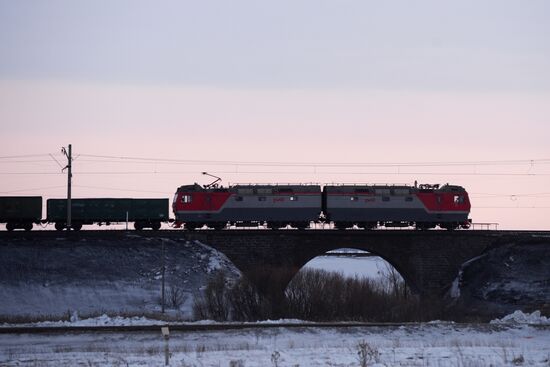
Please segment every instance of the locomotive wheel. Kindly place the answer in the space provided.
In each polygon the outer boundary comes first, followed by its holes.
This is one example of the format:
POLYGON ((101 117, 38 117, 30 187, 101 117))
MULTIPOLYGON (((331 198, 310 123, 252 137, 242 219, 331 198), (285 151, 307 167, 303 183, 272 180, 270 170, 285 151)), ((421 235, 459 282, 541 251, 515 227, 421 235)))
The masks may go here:
POLYGON ((222 230, 226 227, 226 223, 220 222, 210 223, 209 227, 213 228, 215 230, 222 230))
POLYGON ((270 222, 272 223, 268 223, 268 227, 272 229, 273 230, 278 230, 282 227, 287 226, 281 222, 270 222))
POLYGON ((157 231, 160 229, 161 225, 161 223, 159 222, 152 222, 151 225, 152 230, 157 231))
POLYGON ((458 228, 458 225, 454 223, 443 223, 445 224, 440 224, 440 227, 446 230, 451 231, 452 231, 458 228))
POLYGON ((377 227, 377 223, 375 222, 365 222, 363 225, 364 229, 367 230, 371 230, 376 228, 377 227))
POLYGON ((60 222, 56 222, 55 224, 55 228, 57 231, 61 231, 65 229, 65 223, 60 222))
POLYGON ((71 227, 74 231, 80 231, 82 228, 82 223, 76 222, 72 224, 71 227))
POLYGON ((136 221, 134 224, 134 226, 135 230, 139 231, 143 230, 144 227, 142 222, 136 221))
POLYGON ((291 225, 294 227, 298 228, 298 230, 304 230, 308 228, 309 228, 310 224, 309 222, 295 222, 291 225))
POLYGON ((339 230, 344 230, 348 228, 353 227, 353 223, 351 222, 335 222, 335 227, 339 230))
POLYGON ((7 232, 8 231, 10 232, 14 230, 15 226, 12 222, 8 222, 6 225, 7 232))

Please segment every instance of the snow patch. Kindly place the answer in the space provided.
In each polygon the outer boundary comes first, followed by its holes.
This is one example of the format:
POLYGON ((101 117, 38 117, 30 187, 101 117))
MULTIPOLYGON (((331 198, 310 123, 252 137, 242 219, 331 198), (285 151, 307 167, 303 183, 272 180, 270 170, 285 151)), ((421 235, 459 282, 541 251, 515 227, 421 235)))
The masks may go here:
POLYGON ((450 291, 450 297, 454 299, 456 299, 460 297, 460 283, 462 276, 463 272, 462 267, 459 271, 458 275, 453 281, 450 291))
POLYGON ((463 263, 460 268, 459 272, 457 276, 453 281, 453 282, 449 291, 449 296, 454 299, 455 299, 459 298, 461 294, 460 290, 460 286, 462 279, 463 271, 468 265, 477 260, 486 256, 486 253, 481 255, 473 258, 463 263))
POLYGON ((514 313, 507 315, 500 319, 495 319, 490 321, 491 324, 531 324, 546 325, 550 325, 550 319, 544 316, 542 316, 539 310, 535 311, 530 314, 529 313, 525 313, 517 309, 514 313))

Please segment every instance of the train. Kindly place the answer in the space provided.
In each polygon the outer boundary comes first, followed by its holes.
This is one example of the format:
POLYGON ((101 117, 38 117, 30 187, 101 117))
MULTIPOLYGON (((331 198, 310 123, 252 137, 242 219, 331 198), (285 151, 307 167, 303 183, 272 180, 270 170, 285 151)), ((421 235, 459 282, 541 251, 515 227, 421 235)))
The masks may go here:
MULTIPOLYGON (((83 225, 122 222, 133 222, 136 230, 148 229, 159 230, 162 223, 170 223, 173 227, 194 230, 205 226, 219 230, 235 226, 263 225, 274 230, 291 227, 303 230, 309 228, 312 223, 332 223, 331 228, 341 229, 352 228, 374 229, 381 227, 412 227, 419 230, 438 228, 449 230, 470 228, 471 222, 469 218, 471 206, 468 194, 464 187, 456 185, 420 184, 398 185, 316 184, 240 184, 226 187, 215 184, 204 185, 194 184, 179 186, 172 201, 172 209, 175 219, 169 219, 169 199, 94 198, 82 199, 72 199, 72 230, 80 230, 83 225)), ((0 197, 0 223, 5 223, 8 231, 16 229, 32 230, 34 224, 53 223, 58 231, 67 228, 67 199, 47 199, 47 217, 41 220, 42 206, 42 197, 0 197)))
MULTIPOLYGON (((135 230, 141 230, 147 228, 154 230, 160 229, 161 223, 169 221, 169 199, 102 198, 76 198, 71 200, 71 229, 78 231, 82 229, 83 225, 107 225, 118 222, 133 222, 135 230)), ((56 230, 60 231, 67 228, 67 199, 48 199, 46 203, 46 218, 42 220, 42 197, 38 196, 32 197, 15 197, 0 197, 0 223, 5 223, 8 231, 18 229, 31 230, 34 224, 54 224, 56 230)))

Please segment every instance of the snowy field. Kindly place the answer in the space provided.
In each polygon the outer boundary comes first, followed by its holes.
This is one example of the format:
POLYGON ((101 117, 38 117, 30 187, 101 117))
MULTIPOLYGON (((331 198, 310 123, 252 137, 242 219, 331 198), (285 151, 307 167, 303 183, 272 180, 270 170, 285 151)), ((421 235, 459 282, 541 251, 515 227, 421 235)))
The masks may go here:
MULTIPOLYGON (((347 366, 361 366, 362 361, 371 366, 550 366, 550 326, 486 324, 482 325, 463 325, 440 323, 428 324, 390 327, 314 328, 272 328, 246 329, 229 331, 171 332, 169 342, 170 366, 347 366)), ((159 328, 159 332, 107 332, 51 334, 32 335, 28 334, 12 335, 0 334, 0 366, 163 366, 165 345, 159 328)))
POLYGON ((347 277, 365 277, 373 279, 380 278, 382 274, 386 271, 386 265, 390 266, 386 261, 381 258, 376 256, 368 257, 345 257, 319 256, 306 263, 305 267, 314 269, 325 270, 331 272, 337 272, 342 274, 347 277))

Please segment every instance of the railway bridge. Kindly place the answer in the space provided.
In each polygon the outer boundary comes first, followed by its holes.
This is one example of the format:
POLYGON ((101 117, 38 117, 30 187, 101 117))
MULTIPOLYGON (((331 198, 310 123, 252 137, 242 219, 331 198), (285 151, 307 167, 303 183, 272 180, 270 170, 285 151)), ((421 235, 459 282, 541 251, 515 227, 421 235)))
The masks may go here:
POLYGON ((389 263, 399 272, 413 292, 426 297, 441 297, 446 293, 457 276, 462 264, 482 254, 489 249, 508 244, 519 243, 540 243, 545 246, 549 246, 550 232, 469 230, 451 231, 378 230, 373 231, 357 230, 336 231, 330 230, 291 231, 232 230, 234 231, 198 231, 182 234, 186 239, 199 241, 212 247, 223 253, 245 274, 255 281, 261 292, 282 291, 295 274, 310 260, 329 251, 342 248, 351 248, 367 251, 381 257, 389 263), (270 279, 268 274, 274 274, 277 279, 270 279), (265 272, 266 268, 274 271, 265 272), (284 288, 277 290, 277 286, 284 288))
POLYGON ((308 261, 329 251, 341 248, 350 248, 368 251, 379 256, 391 264, 402 276, 413 291, 425 297, 442 297, 449 288, 456 277, 462 264, 492 248, 512 243, 539 243, 543 246, 550 246, 550 232, 471 230, 450 231, 378 230, 369 231, 363 230, 307 230, 303 231, 293 230, 204 230, 190 231, 176 230, 154 231, 123 231, 115 230, 67 232, 47 231, 19 232, 0 232, 0 246, 7 239, 15 239, 23 245, 30 243, 35 245, 48 244, 48 240, 63 237, 65 246, 78 246, 84 239, 88 245, 95 239, 109 242, 119 246, 130 246, 136 238, 147 239, 152 246, 156 246, 165 238, 176 244, 188 241, 198 241, 223 253, 247 276, 255 283, 259 291, 267 295, 281 295, 290 280, 308 261))

